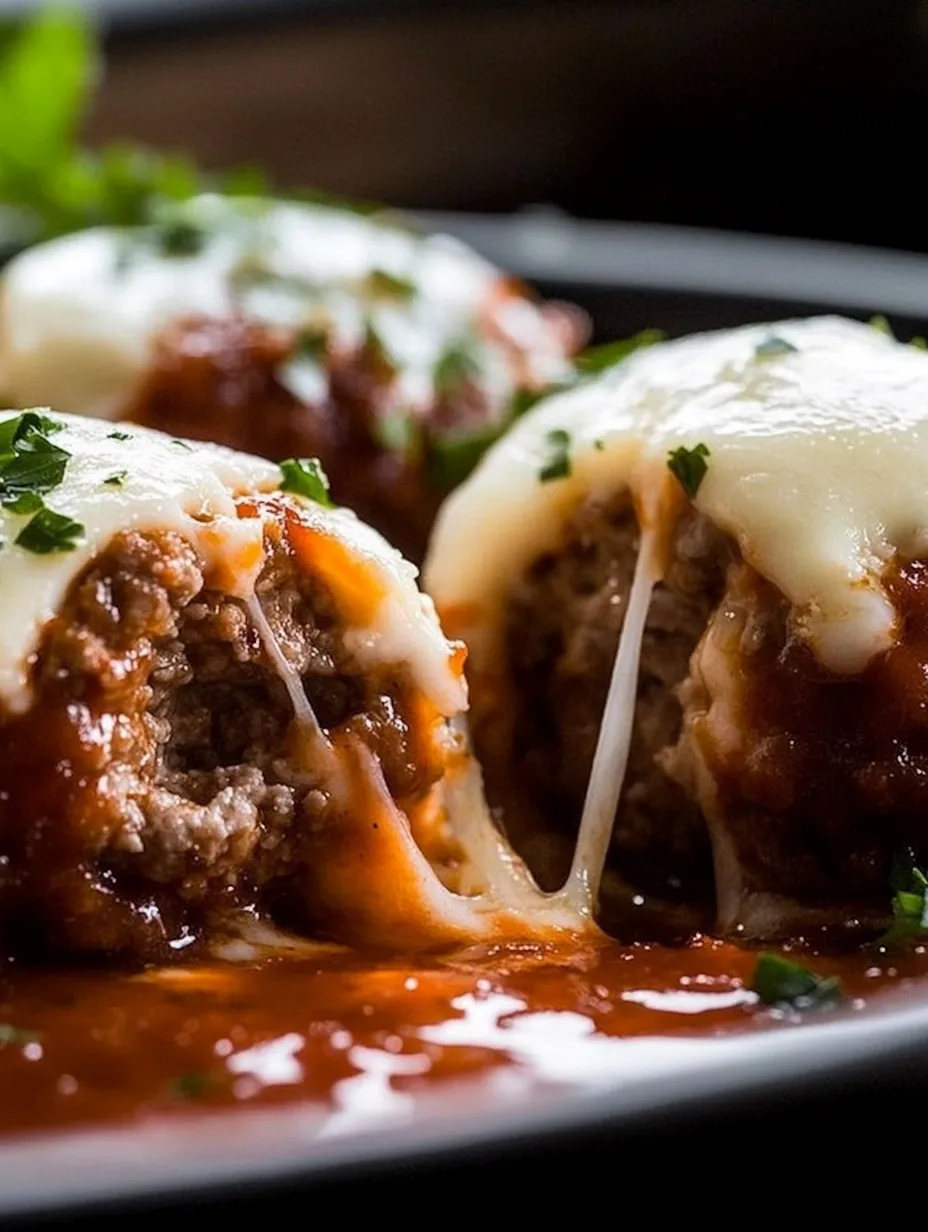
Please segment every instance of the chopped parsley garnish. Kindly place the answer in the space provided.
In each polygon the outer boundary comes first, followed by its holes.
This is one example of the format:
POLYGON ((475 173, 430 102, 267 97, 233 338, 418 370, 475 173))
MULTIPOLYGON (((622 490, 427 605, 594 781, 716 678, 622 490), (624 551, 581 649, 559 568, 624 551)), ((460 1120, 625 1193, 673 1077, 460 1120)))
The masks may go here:
POLYGON ((415 284, 409 280, 380 269, 375 269, 364 279, 364 290, 367 295, 378 298, 402 300, 410 300, 416 293, 415 284))
POLYGON ((128 475, 128 471, 122 470, 111 475, 103 481, 106 485, 116 487, 121 487, 124 483, 128 475))
POLYGON ((801 1012, 835 1007, 845 999, 841 981, 836 977, 823 977, 794 961, 776 953, 764 952, 758 956, 750 986, 764 1004, 776 1007, 790 1008, 801 1012))
POLYGON ((19 1027, 10 1023, 0 1022, 0 1046, 9 1044, 14 1045, 23 1045, 37 1041, 40 1037, 39 1033, 33 1030, 19 1027))
POLYGON ((112 439, 120 441, 124 441, 132 439, 132 434, 124 431, 114 431, 107 434, 108 439, 112 439))
MULTIPOLYGON (((184 201, 208 189, 236 196, 266 192, 265 177, 250 169, 233 171, 219 177, 202 175, 186 158, 164 155, 125 142, 91 152, 78 141, 83 116, 88 112, 100 78, 100 50, 92 20, 78 5, 41 6, 34 16, 18 25, 0 45, 0 243, 15 248, 94 225, 133 226, 153 221, 164 204, 184 201)), ((175 235, 167 240, 169 247, 179 241, 175 235)))
POLYGON ((308 327, 299 331, 295 338, 292 352, 293 356, 317 361, 324 357, 327 347, 328 336, 325 330, 317 328, 308 327))
POLYGON ((44 507, 44 502, 41 496, 34 492, 25 492, 18 497, 3 502, 4 507, 10 512, 19 516, 31 515, 44 507))
POLYGON ((364 349, 375 365, 386 377, 392 377, 396 372, 396 366, 382 338, 372 323, 368 320, 365 327, 364 349))
POLYGON ((373 431, 380 444, 389 451, 408 457, 415 456, 421 451, 423 435, 421 425, 417 418, 407 410, 397 409, 375 420, 373 431))
POLYGON ((85 529, 82 524, 47 507, 43 507, 31 519, 15 539, 17 545, 36 554, 43 555, 74 550, 83 538, 85 529))
POLYGON ((928 877, 923 870, 916 866, 912 853, 906 851, 895 856, 890 876, 890 886, 893 892, 892 905, 893 923, 875 942, 878 947, 888 949, 899 948, 916 939, 924 938, 928 932, 928 877))
POLYGON ((72 549, 85 530, 82 525, 52 511, 45 504, 43 498, 61 483, 71 455, 48 438, 63 426, 42 413, 29 411, 0 424, 0 505, 16 516, 32 516, 14 542, 28 550, 41 554, 72 549))
POLYGON ((433 370, 433 381, 438 395, 443 398, 455 397, 467 384, 472 383, 479 371, 479 366, 471 344, 465 340, 459 340, 446 348, 435 364, 433 370))
POLYGON ((326 507, 332 507, 332 502, 329 493, 330 487, 328 479, 318 459, 314 458, 296 459, 292 458, 280 462, 281 480, 280 487, 281 491, 297 494, 326 507))
POLYGON ((681 446, 669 451, 667 465, 679 482, 687 496, 694 499, 708 470, 706 459, 711 455, 708 447, 700 443, 692 448, 681 446))
POLYGON ((70 454, 49 439, 49 429, 53 434, 61 426, 40 413, 29 411, 0 425, 0 504, 10 506, 24 496, 41 497, 58 486, 63 478, 70 454))
POLYGON ((154 236, 157 247, 163 255, 171 257, 184 257, 197 255, 204 249, 210 234, 201 226, 189 219, 178 217, 173 219, 167 219, 155 227, 154 236))
POLYGON ((179 438, 171 438, 171 443, 174 445, 187 451, 192 451, 192 445, 186 441, 179 438))
POLYGON ((755 358, 763 360, 798 352, 796 347, 786 339, 778 335, 770 334, 755 345, 755 358))
POLYGON ((869 319, 868 324, 874 330, 885 335, 890 338, 894 339, 895 335, 891 326, 885 315, 881 314, 875 314, 869 319))
POLYGON ((216 1075, 205 1071, 191 1071, 179 1075, 170 1083, 169 1093, 172 1098, 186 1100, 194 1100, 207 1095, 219 1085, 216 1075))
POLYGON ((575 357, 574 365, 578 372, 584 375, 594 375, 616 366, 638 350, 655 345, 666 340, 667 336, 663 330, 650 328, 643 330, 629 338, 616 340, 588 348, 575 357))
POLYGON ((594 449, 597 451, 604 451, 605 447, 605 443, 603 439, 596 439, 593 443, 594 449))
POLYGON ((546 482, 567 477, 571 474, 570 450, 571 440, 570 434, 564 429, 559 428, 548 431, 546 438, 547 458, 539 473, 540 482, 546 482))

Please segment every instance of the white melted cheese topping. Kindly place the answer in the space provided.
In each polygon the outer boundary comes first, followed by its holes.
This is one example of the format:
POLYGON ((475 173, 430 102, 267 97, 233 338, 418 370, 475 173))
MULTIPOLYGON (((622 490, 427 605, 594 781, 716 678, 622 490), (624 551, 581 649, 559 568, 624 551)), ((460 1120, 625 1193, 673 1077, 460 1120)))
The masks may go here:
POLYGON ((679 446, 706 445, 709 467, 694 502, 699 510, 734 538, 747 561, 779 588, 793 606, 797 628, 824 665, 838 674, 856 674, 895 637, 895 615, 880 578, 894 553, 911 556, 928 552, 928 353, 895 341, 873 328, 833 317, 756 326, 693 337, 642 351, 600 378, 542 403, 490 452, 470 480, 449 499, 440 516, 426 569, 426 583, 442 612, 456 611, 452 632, 467 637, 476 669, 500 653, 499 627, 511 582, 538 553, 556 547, 565 521, 580 500, 629 489, 648 510, 668 492, 667 452, 679 446), (550 454, 549 433, 556 428, 570 432, 571 476, 542 484, 538 475, 550 454), (790 346, 766 346, 774 338, 790 346))
MULTIPOLYGON (((86 530, 75 550, 39 556, 14 542, 29 519, 0 508, 0 704, 14 713, 30 706, 29 665, 45 623, 56 613, 70 584, 118 532, 175 530, 186 537, 200 555, 207 577, 215 569, 226 591, 248 602, 263 560, 263 523, 259 518, 237 517, 235 496, 274 491, 280 482, 280 469, 272 463, 216 446, 181 442, 151 430, 47 412, 62 428, 51 439, 70 454, 63 481, 44 498, 48 507, 81 523, 86 530)), ((369 625, 348 629, 345 637, 361 667, 407 662, 413 679, 444 715, 455 715, 467 704, 463 684, 451 665, 451 649, 440 630, 430 601, 416 589, 416 569, 352 513, 307 502, 305 515, 313 528, 342 542, 370 575, 373 592, 381 595, 369 625)), ((0 423, 17 413, 0 410, 0 423)))
MULTIPOLYGON (((167 255, 158 228, 99 228, 68 236, 26 251, 7 266, 0 295, 0 393, 20 407, 44 402, 73 413, 117 417, 150 361, 154 339, 170 324, 195 314, 227 319, 233 312, 270 325, 327 330, 333 349, 356 350, 372 327, 398 371, 391 392, 391 403, 405 411, 428 410, 435 398, 435 366, 447 351, 463 344, 491 407, 502 414, 518 384, 542 385, 565 375, 563 347, 540 309, 518 295, 500 293, 501 272, 460 243, 447 236, 423 237, 378 220, 335 208, 207 196, 185 204, 181 217, 203 230, 207 240, 191 255, 167 255)), ((280 377, 297 398, 314 402, 327 392, 327 375, 310 356, 285 364, 280 377)))

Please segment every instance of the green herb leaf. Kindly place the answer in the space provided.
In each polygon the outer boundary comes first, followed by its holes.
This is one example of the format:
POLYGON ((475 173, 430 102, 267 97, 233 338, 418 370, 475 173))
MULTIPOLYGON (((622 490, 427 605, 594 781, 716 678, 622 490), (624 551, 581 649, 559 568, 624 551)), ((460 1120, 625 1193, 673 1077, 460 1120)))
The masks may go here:
POLYGON ((886 316, 882 314, 875 314, 869 319, 868 324, 871 328, 883 334, 892 339, 895 339, 895 334, 886 316))
POLYGON ((41 506, 40 497, 55 488, 63 478, 70 454, 49 440, 46 431, 56 432, 62 425, 38 412, 29 411, 0 423, 0 504, 18 513, 33 512, 41 506))
POLYGON ((6 46, 0 67, 0 199, 18 204, 22 197, 38 189, 69 153, 98 72, 97 56, 89 20, 76 6, 43 8, 18 30, 6 46))
POLYGON ((670 451, 668 455, 668 467, 680 483, 687 496, 694 499, 708 470, 706 459, 711 455, 708 447, 700 443, 692 448, 681 446, 670 451))
POLYGON ((157 248, 164 255, 170 257, 186 257, 198 255, 205 247, 209 239, 209 232, 203 227, 189 219, 178 217, 163 222, 156 226, 153 233, 157 248))
POLYGON ((368 355, 385 376, 392 377, 397 371, 396 365, 380 335, 372 323, 367 321, 365 328, 364 348, 368 355))
POLYGON ((9 1044, 14 1045, 23 1045, 40 1040, 40 1034, 34 1030, 19 1027, 10 1023, 0 1022, 0 1046, 9 1044))
POLYGON ((836 977, 823 977, 780 954, 765 952, 758 956, 750 987, 766 1005, 788 1007, 801 1012, 835 1007, 845 999, 840 980, 836 977))
POLYGON ((433 368, 433 381, 437 394, 443 398, 452 398, 458 395, 466 385, 473 382, 479 373, 479 365, 473 350, 473 346, 467 339, 462 339, 449 346, 440 356, 433 368))
POLYGON ((387 450, 407 457, 414 457, 421 452, 423 441, 422 427, 417 418, 407 410, 398 409, 375 419, 373 431, 378 442, 387 450))
POLYGON ((306 359, 320 360, 325 356, 328 342, 328 335, 326 331, 318 328, 306 328, 297 333, 292 354, 306 359))
POLYGON ((300 459, 292 458, 280 462, 281 480, 280 487, 281 491, 293 493, 307 498, 323 506, 331 507, 332 503, 329 493, 329 482, 317 457, 300 459))
POLYGON ((131 439, 133 434, 122 431, 114 431, 107 434, 107 438, 121 441, 125 441, 131 439))
POLYGON ((652 328, 643 330, 629 338, 617 340, 588 348, 575 357, 574 365, 578 372, 585 376, 595 375, 616 366, 638 350, 655 345, 666 340, 667 336, 664 331, 652 328))
POLYGON ((109 476, 103 481, 105 485, 116 487, 122 487, 128 475, 128 471, 122 470, 109 476))
POLYGON ((41 496, 34 492, 25 492, 14 499, 0 499, 0 503, 10 512, 16 515, 29 515, 36 512, 45 506, 41 496))
POLYGON ((188 442, 179 438, 171 438, 171 443, 176 446, 186 451, 192 451, 192 445, 188 442))
POLYGON ((915 349, 924 351, 928 349, 928 338, 920 335, 916 335, 911 338, 908 345, 915 349))
POLYGON ((43 555, 74 550, 85 534, 84 526, 71 518, 44 507, 35 514, 14 540, 17 545, 38 555, 43 555))
POLYGON ((369 296, 376 298, 393 299, 405 301, 414 297, 416 293, 416 285, 408 279, 396 276, 384 270, 376 269, 368 274, 364 281, 363 291, 369 296))
POLYGON ((567 477, 571 474, 570 450, 571 438, 569 433, 564 429, 551 429, 547 434, 546 439, 547 459, 539 472, 541 483, 567 477))
POLYGON ((778 357, 797 352, 797 348, 792 343, 778 335, 770 334, 755 345, 755 358, 762 360, 778 357))
POLYGON ((169 1094, 172 1098, 184 1100, 193 1100, 201 1098, 212 1092, 219 1084, 215 1075, 205 1071, 191 1071, 177 1076, 170 1084, 169 1094))
POLYGON ((890 887, 893 892, 892 906, 893 922, 874 944, 879 948, 889 950, 904 948, 908 943, 925 937, 928 932, 928 876, 915 864, 913 852, 907 850, 895 855, 890 875, 890 887))

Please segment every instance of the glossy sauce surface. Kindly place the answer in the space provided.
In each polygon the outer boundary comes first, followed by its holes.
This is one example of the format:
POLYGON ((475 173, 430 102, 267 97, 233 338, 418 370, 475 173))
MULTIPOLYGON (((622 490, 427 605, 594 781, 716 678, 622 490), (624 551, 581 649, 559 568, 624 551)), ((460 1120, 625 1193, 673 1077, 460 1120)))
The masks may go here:
MULTIPOLYGON (((296 1103, 316 1114, 314 1135, 341 1133, 414 1117, 429 1101, 450 1104, 463 1093, 491 1101, 553 1087, 606 1084, 700 1061, 717 1037, 797 1024, 798 1015, 761 1006, 748 987, 756 954, 707 939, 679 949, 591 944, 566 950, 525 943, 468 951, 438 960, 383 961, 322 947, 315 956, 250 964, 215 963, 126 973, 86 969, 40 971, 8 965, 0 977, 0 1129, 3 1133, 162 1121, 203 1112, 296 1103)), ((916 978, 928 972, 928 955, 919 948, 891 959, 872 952, 807 960, 819 973, 840 975, 847 995, 843 1008, 806 1016, 820 1021, 861 1012, 917 993, 916 978)))

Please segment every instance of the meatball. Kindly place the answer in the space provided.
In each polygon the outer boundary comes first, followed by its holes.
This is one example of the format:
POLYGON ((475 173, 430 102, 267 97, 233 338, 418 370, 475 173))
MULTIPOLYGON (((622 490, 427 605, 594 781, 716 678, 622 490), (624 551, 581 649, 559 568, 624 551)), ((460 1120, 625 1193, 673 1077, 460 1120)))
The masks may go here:
POLYGON ((277 460, 317 455, 331 476, 334 498, 357 511, 413 560, 420 560, 440 498, 466 475, 482 451, 541 391, 570 377, 570 358, 587 336, 584 314, 568 306, 538 303, 526 289, 449 237, 416 235, 393 220, 315 205, 204 196, 176 208, 156 225, 131 229, 99 229, 68 236, 19 255, 5 271, 0 308, 0 390, 19 405, 53 404, 66 411, 128 419, 174 434, 220 443, 277 460))

